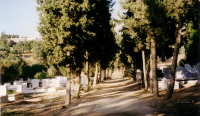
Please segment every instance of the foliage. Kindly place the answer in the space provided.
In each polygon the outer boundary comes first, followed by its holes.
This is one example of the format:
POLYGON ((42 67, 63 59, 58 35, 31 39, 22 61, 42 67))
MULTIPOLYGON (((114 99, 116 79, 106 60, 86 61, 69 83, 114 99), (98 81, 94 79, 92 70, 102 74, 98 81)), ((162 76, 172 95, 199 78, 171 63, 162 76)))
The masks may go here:
POLYGON ((7 93, 8 95, 13 94, 14 94, 14 91, 12 90, 8 90, 7 93))
POLYGON ((34 65, 30 66, 27 65, 23 67, 23 76, 22 74, 23 79, 28 79, 26 78, 34 79, 34 74, 35 76, 37 72, 43 72, 41 71, 46 72, 47 72, 47 67, 46 69, 45 65, 41 64, 32 64, 34 65))
POLYGON ((5 40, 0 40, 0 51, 5 51, 9 52, 10 50, 10 48, 8 42, 5 40))
POLYGON ((2 109, 1 115, 2 114, 9 114, 13 112, 10 108, 5 108, 7 109, 2 109))
POLYGON ((181 59, 179 62, 179 66, 184 67, 184 64, 186 64, 186 60, 185 59, 181 59))
POLYGON ((2 32, 1 35, 0 39, 7 39, 12 37, 13 38, 19 38, 19 35, 9 35, 4 33, 6 32, 2 32))
POLYGON ((50 100, 46 98, 42 98, 39 100, 43 103, 48 103, 50 100))
POLYGON ((2 83, 7 82, 11 82, 15 80, 19 80, 22 76, 23 72, 23 68, 26 64, 24 60, 21 57, 14 54, 9 54, 9 56, 5 58, 1 58, 0 62, 1 64, 0 66, 2 79, 2 83))
POLYGON ((35 79, 45 79, 46 77, 46 73, 44 72, 37 72, 34 76, 35 79))
POLYGON ((50 66, 47 71, 48 75, 55 75, 57 73, 57 69, 53 66, 50 66))
POLYGON ((67 76, 67 68, 63 66, 60 66, 59 69, 59 73, 63 76, 67 76))
POLYGON ((195 29, 195 25, 194 27, 192 22, 189 22, 188 25, 187 29, 187 33, 186 37, 187 35, 187 40, 185 44, 185 48, 186 62, 190 64, 191 65, 196 65, 198 62, 198 57, 190 57, 192 56, 196 56, 198 53, 198 38, 199 40, 198 33, 198 29, 195 29))
POLYGON ((43 42, 41 41, 33 43, 33 47, 32 51, 33 49, 33 54, 35 59, 44 60, 41 58, 44 58, 46 54, 44 52, 43 42))

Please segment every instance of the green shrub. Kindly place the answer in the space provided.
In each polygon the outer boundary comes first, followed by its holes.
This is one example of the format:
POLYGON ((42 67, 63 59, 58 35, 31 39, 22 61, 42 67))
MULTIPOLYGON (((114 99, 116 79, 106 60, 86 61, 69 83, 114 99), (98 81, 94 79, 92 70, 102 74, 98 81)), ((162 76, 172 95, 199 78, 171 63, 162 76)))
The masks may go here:
POLYGON ((7 109, 2 110, 1 114, 9 114, 13 112, 10 108, 5 108, 7 109))
POLYGON ((128 77, 128 74, 126 73, 124 73, 123 78, 128 77))
POLYGON ((13 94, 14 94, 14 91, 13 90, 9 90, 7 91, 8 95, 13 94))
POLYGON ((186 62, 186 60, 185 59, 181 59, 179 62, 179 66, 184 67, 184 65, 186 62))
POLYGON ((36 79, 45 79, 46 77, 46 73, 40 72, 39 72, 35 74, 34 77, 36 79))

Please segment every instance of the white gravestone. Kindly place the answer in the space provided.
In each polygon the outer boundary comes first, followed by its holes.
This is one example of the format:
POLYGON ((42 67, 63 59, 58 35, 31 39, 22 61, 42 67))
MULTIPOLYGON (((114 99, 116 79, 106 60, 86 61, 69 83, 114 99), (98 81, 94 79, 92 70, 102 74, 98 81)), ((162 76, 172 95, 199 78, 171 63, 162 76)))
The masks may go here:
POLYGON ((180 71, 176 71, 176 77, 175 75, 176 79, 183 79, 184 77, 182 70, 178 70, 180 71))
POLYGON ((33 79, 32 82, 32 87, 35 88, 39 87, 39 79, 33 79))
POLYGON ((27 91, 27 83, 22 83, 23 94, 25 91, 27 91))
POLYGON ((23 81, 23 78, 21 78, 20 81, 23 81))
POLYGON ((163 71, 164 77, 167 79, 171 78, 169 77, 170 69, 168 68, 164 68, 163 71))
POLYGON ((53 83, 54 84, 52 79, 49 79, 49 87, 53 87, 53 83))
POLYGON ((1 85, 0 88, 0 96, 7 96, 7 86, 5 86, 1 85))
POLYGON ((17 81, 15 81, 14 80, 13 85, 19 85, 21 84, 17 81))
POLYGON ((8 90, 12 90, 16 92, 21 93, 23 92, 22 87, 22 85, 8 85, 7 88, 8 86, 8 90))
POLYGON ((81 78, 81 85, 82 87, 86 87, 86 75, 82 75, 81 78))
POLYGON ((191 69, 191 66, 188 64, 184 64, 184 67, 187 71, 187 69, 191 69))
POLYGON ((10 85, 12 84, 9 83, 4 83, 5 86, 10 85))
POLYGON ((67 80, 67 77, 60 77, 60 83, 62 84, 66 84, 67 80))
POLYGON ((170 82, 170 79, 163 78, 162 80, 162 84, 161 89, 166 90, 168 89, 168 82, 170 82))
POLYGON ((176 81, 175 80, 174 89, 179 89, 180 87, 179 83, 180 82, 176 81))
POLYGON ((59 87, 60 85, 60 84, 59 80, 55 79, 49 79, 49 86, 52 87, 59 87))
POLYGON ((44 88, 48 88, 49 86, 49 79, 42 79, 42 87, 44 88))

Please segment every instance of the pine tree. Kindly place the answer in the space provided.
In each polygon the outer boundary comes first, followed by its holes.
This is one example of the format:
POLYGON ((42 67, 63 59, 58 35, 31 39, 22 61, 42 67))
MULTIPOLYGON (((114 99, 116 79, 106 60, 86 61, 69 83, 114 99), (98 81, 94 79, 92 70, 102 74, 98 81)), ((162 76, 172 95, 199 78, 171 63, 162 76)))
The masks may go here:
POLYGON ((46 55, 47 53, 46 58, 48 65, 56 65, 63 66, 61 65, 67 66, 67 76, 66 99, 66 105, 69 105, 71 103, 70 86, 71 77, 69 76, 71 75, 70 71, 73 65, 80 67, 80 66, 75 65, 79 63, 73 61, 77 61, 77 54, 81 56, 78 57, 83 57, 84 51, 85 50, 80 48, 84 48, 83 44, 84 40, 87 36, 93 35, 93 33, 85 30, 88 24, 89 26, 93 22, 89 19, 87 19, 87 15, 86 12, 90 10, 91 6, 88 2, 90 1, 86 0, 81 1, 77 0, 74 1, 70 0, 66 0, 68 1, 62 0, 58 1, 44 0, 37 0, 39 7, 37 7, 38 13, 39 11, 40 21, 38 29, 44 41, 45 45, 44 44, 46 55), (76 52, 78 51, 76 50, 82 50, 80 51, 76 52))

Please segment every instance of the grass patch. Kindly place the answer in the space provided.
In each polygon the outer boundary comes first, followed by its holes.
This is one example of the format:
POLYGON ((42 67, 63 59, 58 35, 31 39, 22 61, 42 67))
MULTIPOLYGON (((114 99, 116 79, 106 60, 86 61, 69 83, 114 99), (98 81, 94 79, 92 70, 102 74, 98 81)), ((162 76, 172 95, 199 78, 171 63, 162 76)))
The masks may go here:
POLYGON ((9 95, 14 94, 14 91, 12 90, 8 90, 7 93, 9 95))
POLYGON ((63 101, 64 96, 59 96, 55 98, 51 101, 54 102, 59 101, 63 101))
POLYGON ((51 101, 46 98, 42 98, 41 97, 40 102, 45 103, 49 103, 47 102, 51 101))
POLYGON ((54 103, 50 103, 52 104, 48 104, 44 106, 45 108, 48 107, 55 105, 54 103))
POLYGON ((1 113, 2 114, 9 114, 13 112, 10 108, 5 108, 7 109, 3 109, 1 113))

